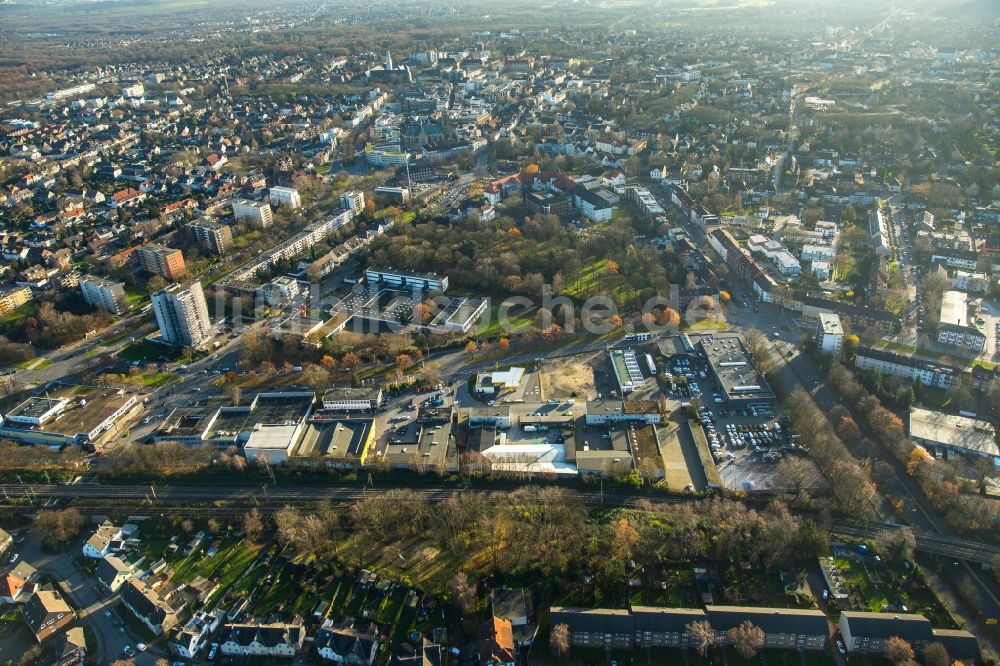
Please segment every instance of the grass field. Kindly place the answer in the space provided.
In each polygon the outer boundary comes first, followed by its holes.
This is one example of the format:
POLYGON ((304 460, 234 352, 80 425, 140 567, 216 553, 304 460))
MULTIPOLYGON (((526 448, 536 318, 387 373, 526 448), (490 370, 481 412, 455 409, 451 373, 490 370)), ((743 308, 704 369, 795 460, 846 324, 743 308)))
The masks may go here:
POLYGON ((143 373, 142 378, 143 386, 147 388, 152 388, 162 386, 172 379, 174 375, 170 373, 143 373))
POLYGON ((534 323, 532 318, 533 308, 525 309, 513 309, 508 311, 506 327, 499 319, 499 304, 495 305, 491 304, 490 309, 481 320, 475 331, 476 337, 483 339, 492 339, 502 337, 511 333, 521 333, 534 327, 534 323))
POLYGON ((53 363, 50 359, 43 357, 39 357, 22 362, 16 366, 19 368, 24 369, 42 370, 53 363))
POLYGON ((144 362, 151 361, 159 361, 162 357, 173 361, 180 351, 163 345, 159 345, 145 340, 141 340, 127 346, 118 352, 118 356, 127 360, 144 362))
POLYGON ((33 301, 24 304, 0 317, 0 323, 8 324, 11 323, 15 323, 27 316, 35 314, 38 310, 39 306, 37 302, 33 301))
POLYGON ((624 280, 610 269, 606 261, 602 259, 583 266, 576 274, 567 278, 562 293, 573 298, 583 298, 598 293, 606 294, 623 300, 624 294, 624 280))
POLYGON ((127 304, 131 307, 149 298, 147 291, 139 288, 130 287, 125 289, 126 299, 127 304))

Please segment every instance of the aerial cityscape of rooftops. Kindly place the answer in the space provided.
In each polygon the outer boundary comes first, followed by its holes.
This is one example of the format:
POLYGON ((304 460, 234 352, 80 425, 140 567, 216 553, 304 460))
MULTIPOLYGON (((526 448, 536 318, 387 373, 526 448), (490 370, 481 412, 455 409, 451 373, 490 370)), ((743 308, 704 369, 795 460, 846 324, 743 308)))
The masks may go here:
POLYGON ((1000 666, 1000 3, 996 0, 467 0, 288 0, 4 0, 0 15, 0 665, 337 664, 343 666, 1000 666))

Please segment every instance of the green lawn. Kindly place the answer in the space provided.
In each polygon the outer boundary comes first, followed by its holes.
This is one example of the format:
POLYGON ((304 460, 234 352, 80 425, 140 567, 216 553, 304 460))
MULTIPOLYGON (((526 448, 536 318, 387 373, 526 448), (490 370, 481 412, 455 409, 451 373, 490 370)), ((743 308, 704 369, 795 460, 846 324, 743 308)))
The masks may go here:
POLYGON ((174 375, 170 373, 144 373, 142 376, 143 387, 150 388, 158 387, 166 383, 172 379, 174 375))
POLYGON ((169 359, 175 359, 179 351, 164 345, 160 345, 144 340, 140 340, 125 347, 118 352, 118 356, 127 360, 144 362, 151 361, 159 361, 161 357, 169 359))
POLYGON ((132 307, 141 302, 149 299, 149 295, 147 291, 143 289, 131 287, 127 287, 125 290, 126 300, 127 304, 132 307))
POLYGON ((35 314, 38 310, 39 306, 37 302, 31 301, 15 309, 0 317, 0 323, 12 323, 17 322, 27 316, 35 314))
POLYGON ((624 293, 621 277, 608 271, 606 260, 600 259, 584 266, 574 275, 567 278, 562 293, 571 297, 583 297, 597 291, 617 295, 620 299, 624 293))
POLYGON ((859 589, 868 607, 871 612, 882 612, 883 607, 892 603, 889 599, 885 591, 874 586, 861 565, 845 558, 835 558, 836 565, 842 571, 844 578, 848 584, 859 589))
POLYGON ((39 370, 46 368, 53 363, 50 359, 43 357, 39 357, 22 362, 16 366, 19 368, 39 370))
POLYGON ((490 339, 502 337, 510 333, 517 334, 531 329, 534 325, 532 317, 533 308, 523 309, 512 309, 507 311, 506 326, 499 320, 499 304, 492 305, 475 330, 476 337, 483 339, 490 339))

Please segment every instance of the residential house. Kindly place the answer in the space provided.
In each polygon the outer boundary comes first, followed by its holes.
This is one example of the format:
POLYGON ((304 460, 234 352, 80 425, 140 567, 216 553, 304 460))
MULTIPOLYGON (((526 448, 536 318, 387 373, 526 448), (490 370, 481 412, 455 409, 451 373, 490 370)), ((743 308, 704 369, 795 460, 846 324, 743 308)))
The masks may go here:
POLYGON ((203 610, 196 612, 192 618, 172 637, 169 644, 172 652, 183 658, 192 659, 206 646, 211 636, 219 627, 225 614, 223 610, 217 608, 212 614, 203 610))
POLYGON ((396 656, 396 662, 397 666, 445 666, 446 662, 446 652, 443 647, 426 639, 422 639, 420 644, 415 649, 414 654, 405 656, 396 656))
POLYGON ((105 520, 83 544, 83 555, 89 558, 100 559, 105 557, 116 549, 121 547, 124 536, 121 528, 113 525, 109 522, 105 520))
POLYGON ((267 624, 254 623, 224 625, 219 639, 220 649, 223 654, 230 655, 276 657, 293 657, 301 650, 305 636, 305 627, 300 624, 291 624, 277 623, 267 624))
POLYGON ((121 599, 126 608, 155 635, 161 635, 178 624, 178 612, 183 606, 183 599, 177 599, 176 590, 166 590, 168 584, 161 581, 141 580, 136 577, 131 577, 124 582, 120 588, 121 599))
POLYGON ((73 610, 54 590, 39 590, 34 593, 25 604, 22 610, 22 616, 35 638, 39 643, 56 633, 74 620, 73 610))
POLYGON ((494 617, 482 624, 478 646, 479 662, 484 666, 514 666, 517 659, 516 648, 514 642, 511 621, 494 617))
POLYGON ((146 193, 132 188, 125 188, 125 189, 114 192, 108 203, 113 208, 118 208, 136 206, 147 198, 146 193))
POLYGON ((18 603, 29 597, 34 590, 37 573, 36 569, 23 560, 5 572, 0 579, 0 603, 18 603))
POLYGON ((84 663, 87 653, 83 627, 81 626, 75 626, 67 630, 61 637, 61 648, 56 652, 59 656, 57 660, 53 664, 53 666, 80 666, 84 663))
POLYGON ((314 646, 320 657, 327 661, 348 666, 373 666, 379 649, 378 627, 370 621, 356 621, 352 618, 346 618, 336 622, 329 620, 325 621, 316 634, 314 646))
POLYGON ((0 528, 0 556, 12 545, 13 541, 13 536, 6 531, 0 528))
POLYGON ((97 577, 100 582, 113 593, 117 591, 121 586, 132 574, 132 566, 120 558, 114 555, 109 555, 99 561, 96 572, 97 577))

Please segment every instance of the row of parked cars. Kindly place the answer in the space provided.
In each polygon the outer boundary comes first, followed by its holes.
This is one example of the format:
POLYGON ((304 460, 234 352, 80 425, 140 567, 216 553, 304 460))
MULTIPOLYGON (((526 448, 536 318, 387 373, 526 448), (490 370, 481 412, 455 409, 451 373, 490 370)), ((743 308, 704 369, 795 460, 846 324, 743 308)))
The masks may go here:
POLYGON ((724 460, 731 460, 736 457, 730 452, 724 452, 724 441, 721 434, 717 431, 712 413, 707 408, 702 408, 699 413, 714 461, 718 463, 724 460))

